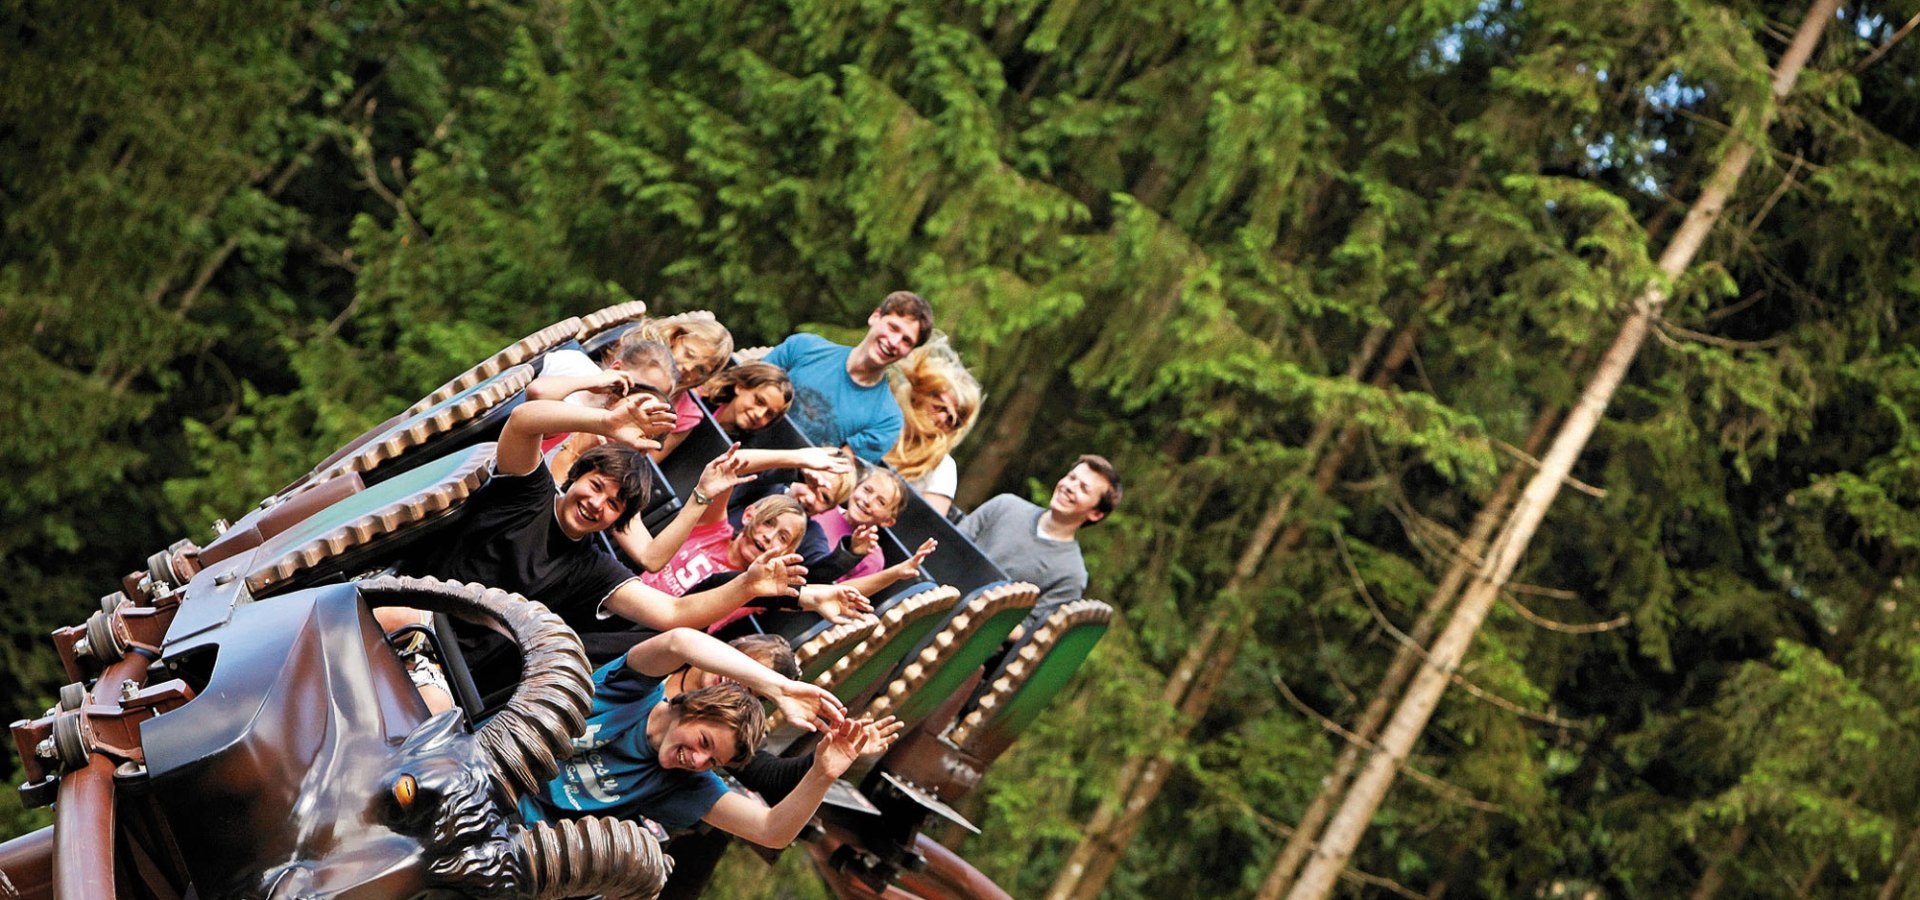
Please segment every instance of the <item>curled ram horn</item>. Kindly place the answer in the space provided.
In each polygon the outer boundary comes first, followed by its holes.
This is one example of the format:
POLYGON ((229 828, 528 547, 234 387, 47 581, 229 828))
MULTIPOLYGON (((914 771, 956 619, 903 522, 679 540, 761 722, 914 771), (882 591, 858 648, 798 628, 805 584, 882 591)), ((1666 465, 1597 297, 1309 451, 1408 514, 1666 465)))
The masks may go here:
POLYGON ((663 854, 655 838, 639 823, 603 817, 591 817, 550 823, 540 822, 516 833, 517 844, 527 872, 533 896, 543 900, 600 894, 612 900, 623 898, 649 900, 659 895, 671 870, 671 859, 663 854))
POLYGON ((558 773, 559 762, 571 756, 573 740, 583 734, 592 694, 591 672, 578 636, 561 619, 540 604, 499 589, 427 578, 382 576, 357 583, 362 597, 372 606, 403 605, 446 614, 470 621, 490 620, 509 635, 521 651, 523 678, 506 705, 475 733, 499 777, 520 793, 534 793, 558 773))

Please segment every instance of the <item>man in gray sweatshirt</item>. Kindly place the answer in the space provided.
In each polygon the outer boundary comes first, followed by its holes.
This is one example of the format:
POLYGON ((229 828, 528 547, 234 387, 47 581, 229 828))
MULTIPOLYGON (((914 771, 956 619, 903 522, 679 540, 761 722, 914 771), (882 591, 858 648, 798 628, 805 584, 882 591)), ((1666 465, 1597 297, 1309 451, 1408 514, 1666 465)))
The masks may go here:
POLYGON ((1082 598, 1089 578, 1076 537, 1078 529, 1107 517, 1122 495, 1121 479, 1111 463, 1103 457, 1087 453, 1056 484, 1046 509, 1011 494, 995 495, 972 512, 959 524, 959 531, 995 561, 1012 579, 1034 583, 1042 592, 1027 623, 1037 623, 1060 604, 1082 598))

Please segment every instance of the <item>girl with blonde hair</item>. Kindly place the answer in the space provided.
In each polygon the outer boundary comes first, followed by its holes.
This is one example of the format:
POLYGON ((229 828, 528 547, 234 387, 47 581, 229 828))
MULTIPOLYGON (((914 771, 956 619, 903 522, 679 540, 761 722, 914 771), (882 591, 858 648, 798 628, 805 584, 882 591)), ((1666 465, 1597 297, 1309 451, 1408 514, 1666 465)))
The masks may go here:
POLYGON ((650 319, 639 324, 623 341, 650 340, 666 345, 672 354, 679 376, 669 398, 676 412, 676 422, 672 433, 662 439, 662 447, 652 453, 656 461, 664 460, 699 422, 701 415, 694 390, 726 366, 734 348, 733 336, 709 311, 695 311, 657 319, 650 319))
POLYGON ((950 453, 974 426, 982 400, 981 388, 943 333, 936 332, 934 337, 893 367, 889 377, 903 417, 902 435, 884 459, 943 516, 950 508, 957 484, 957 467, 950 453))

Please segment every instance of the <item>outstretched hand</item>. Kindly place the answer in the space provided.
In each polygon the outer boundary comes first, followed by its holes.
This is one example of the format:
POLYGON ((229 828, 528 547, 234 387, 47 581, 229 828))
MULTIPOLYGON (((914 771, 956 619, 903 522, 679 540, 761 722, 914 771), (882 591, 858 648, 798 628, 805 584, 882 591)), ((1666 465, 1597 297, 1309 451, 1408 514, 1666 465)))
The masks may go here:
POLYGON ((936 539, 928 537, 909 558, 894 566, 895 574, 899 576, 896 580, 921 577, 921 563, 937 549, 938 544, 936 539))
POLYGON ((865 718, 855 721, 854 724, 860 726, 859 740, 855 748, 857 755, 863 757, 882 753, 889 749, 905 725, 892 716, 888 716, 876 721, 865 718))
POLYGON ((872 552, 878 540, 878 526, 870 524, 855 526, 850 535, 850 548, 853 554, 858 557, 864 557, 872 552))
POLYGON ((767 551, 755 559, 739 580, 744 586, 750 597, 798 596, 807 571, 801 563, 803 559, 799 554, 783 553, 776 548, 767 551))
POLYGON ((800 606, 821 616, 833 624, 845 624, 873 611, 871 600, 858 590, 846 585, 820 585, 808 584, 801 587, 798 595, 800 606))
POLYGON ((812 732, 820 730, 823 720, 831 730, 846 723, 844 704, 830 692, 818 686, 800 681, 782 680, 770 698, 787 721, 802 730, 812 732))
POLYGON ((707 463, 700 476, 697 486, 700 493, 708 497, 718 497, 721 492, 727 491, 741 483, 747 481, 751 476, 743 474, 745 462, 736 455, 741 446, 735 442, 724 453, 707 463))
POLYGON ((674 421, 673 409, 656 396, 643 393, 624 397, 608 409, 607 425, 603 432, 610 439, 638 450, 647 451, 658 449, 662 446, 655 438, 670 432, 674 421))
POLYGON ((854 466, 851 456, 842 448, 813 447, 797 450, 797 467, 806 469, 838 474, 846 474, 854 471, 854 466))
POLYGON ((615 369, 604 369, 594 375, 586 376, 590 381, 581 390, 613 397, 623 397, 632 392, 637 383, 632 373, 615 369))
POLYGON ((846 772, 856 758, 886 749, 900 730, 900 724, 890 716, 877 722, 868 719, 844 720, 825 730, 822 739, 815 749, 815 765, 825 774, 837 778, 846 772))

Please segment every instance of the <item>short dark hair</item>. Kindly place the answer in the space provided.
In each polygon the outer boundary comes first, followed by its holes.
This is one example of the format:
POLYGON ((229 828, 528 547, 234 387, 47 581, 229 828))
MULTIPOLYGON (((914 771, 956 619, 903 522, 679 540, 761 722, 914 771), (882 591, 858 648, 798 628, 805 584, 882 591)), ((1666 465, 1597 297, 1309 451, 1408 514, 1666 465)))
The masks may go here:
POLYGON ((1075 467, 1085 465, 1110 483, 1108 489, 1102 493, 1096 505, 1097 510, 1104 516, 1110 514, 1122 498, 1123 490, 1121 478, 1112 463, 1102 456, 1095 454, 1083 454, 1076 460, 1075 467))
POLYGON ((800 680, 801 672, 791 646, 786 639, 772 634, 749 634, 729 641, 730 646, 789 680, 800 680))
POLYGON ((572 465, 561 488, 562 492, 568 490, 574 482, 588 474, 598 472, 617 483, 616 495, 623 504, 623 509, 611 526, 612 531, 623 527, 647 505, 650 495, 651 477, 637 450, 617 444, 604 444, 584 452, 572 465))
POLYGON ((929 302, 920 296, 910 291, 895 291, 886 296, 876 309, 876 313, 883 316, 890 315, 906 317, 919 323, 919 330, 914 343, 916 349, 932 337, 934 326, 933 313, 929 302))

